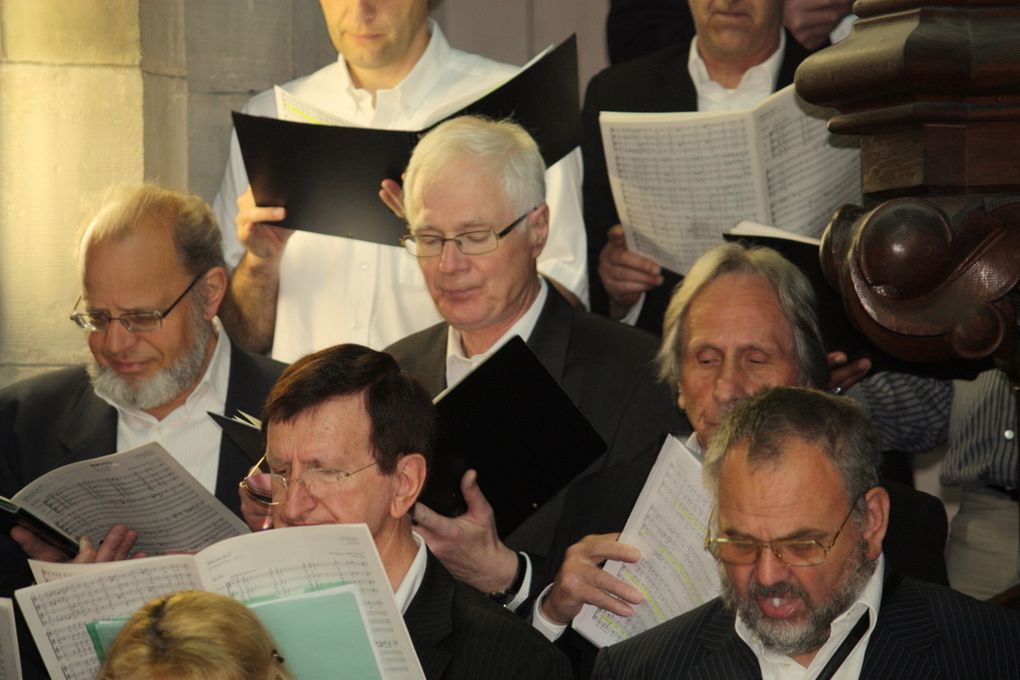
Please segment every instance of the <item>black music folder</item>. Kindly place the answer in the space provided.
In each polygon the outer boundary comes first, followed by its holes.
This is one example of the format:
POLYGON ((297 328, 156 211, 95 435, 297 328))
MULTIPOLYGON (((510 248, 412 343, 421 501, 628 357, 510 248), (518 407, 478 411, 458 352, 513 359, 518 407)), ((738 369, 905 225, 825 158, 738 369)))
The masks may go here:
POLYGON ((252 465, 258 463, 264 454, 266 446, 262 431, 253 423, 238 417, 233 418, 212 412, 206 412, 221 428, 224 435, 241 450, 252 465))
POLYGON ((469 105, 419 131, 399 131, 301 123, 233 112, 233 119, 245 165, 257 206, 285 206, 288 216, 279 226, 397 246, 406 229, 405 223, 390 212, 378 197, 381 181, 386 178, 399 181, 419 137, 443 120, 465 114, 477 114, 496 119, 513 118, 533 135, 549 167, 580 144, 576 36, 571 37, 505 83, 469 105))
POLYGON ((440 417, 440 438, 421 500, 431 508, 449 516, 460 514, 465 508, 459 481, 466 470, 472 467, 478 471, 478 484, 493 508, 499 536, 506 537, 540 506, 569 483, 605 451, 606 444, 521 338, 514 337, 461 382, 437 398, 436 404, 440 417))

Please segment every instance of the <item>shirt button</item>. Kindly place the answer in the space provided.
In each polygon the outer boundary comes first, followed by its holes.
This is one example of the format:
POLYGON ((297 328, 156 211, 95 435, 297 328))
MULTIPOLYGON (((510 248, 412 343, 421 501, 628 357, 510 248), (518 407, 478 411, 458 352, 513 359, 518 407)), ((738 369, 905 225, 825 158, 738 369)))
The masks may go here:
POLYGON ((368 264, 364 262, 363 261, 360 265, 360 269, 365 270, 369 269, 368 268, 368 264))
POLYGON ((1007 429, 1004 433, 1004 438, 1007 440, 1013 440, 1015 437, 1015 433, 1012 429, 1007 429))

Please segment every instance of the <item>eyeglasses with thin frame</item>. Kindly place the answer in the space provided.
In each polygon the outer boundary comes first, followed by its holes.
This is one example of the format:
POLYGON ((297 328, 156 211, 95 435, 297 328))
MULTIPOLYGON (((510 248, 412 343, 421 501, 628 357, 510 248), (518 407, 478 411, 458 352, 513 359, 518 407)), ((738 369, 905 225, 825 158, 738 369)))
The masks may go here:
MULTIPOLYGON (((73 311, 69 318, 81 329, 90 332, 106 332, 111 322, 116 321, 120 322, 127 331, 135 333, 151 332, 159 329, 163 326, 163 321, 193 288, 206 272, 202 272, 194 278, 183 292, 164 310, 129 312, 116 316, 111 316, 107 310, 89 311, 73 311)), ((79 295, 73 309, 77 309, 82 297, 79 295)))
POLYGON ((445 243, 453 241, 463 255, 482 255, 497 249, 500 241, 510 233, 513 229, 539 206, 535 206, 527 211, 501 230, 475 230, 464 232, 452 237, 445 237, 434 234, 407 234, 401 237, 400 241, 402 246, 410 253, 419 258, 429 258, 441 255, 445 243))
POLYGON ((864 497, 863 493, 857 497, 829 543, 825 545, 814 539, 784 539, 772 541, 760 541, 752 539, 742 539, 723 537, 711 537, 711 517, 705 539, 704 548, 710 552, 715 559, 726 564, 747 566, 754 564, 759 560, 762 548, 767 548, 786 565, 793 567, 817 566, 823 563, 834 546, 859 501, 864 497))
POLYGON ((350 472, 336 469, 318 468, 307 469, 299 476, 289 482, 285 476, 264 470, 267 463, 266 454, 251 468, 241 483, 241 487, 256 501, 265 505, 275 505, 285 502, 290 484, 299 483, 303 485, 308 494, 318 499, 332 495, 343 481, 364 470, 377 464, 375 460, 350 472))

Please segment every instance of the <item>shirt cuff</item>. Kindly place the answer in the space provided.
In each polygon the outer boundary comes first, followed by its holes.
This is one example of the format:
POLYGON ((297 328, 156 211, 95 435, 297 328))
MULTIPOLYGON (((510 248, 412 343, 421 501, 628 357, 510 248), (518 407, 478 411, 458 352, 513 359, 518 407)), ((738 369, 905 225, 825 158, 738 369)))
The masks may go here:
POLYGON ((532 626, 541 633, 551 642, 555 642, 564 632, 568 626, 564 624, 555 623, 544 617, 541 611, 541 604, 553 586, 553 584, 549 584, 539 595, 536 599, 533 607, 532 626))
POLYGON ((517 592, 513 597, 505 606, 512 611, 516 611, 528 598, 532 577, 532 566, 530 561, 530 557, 523 551, 518 554, 523 556, 526 564, 524 577, 520 587, 517 592))
POLYGON ((635 326, 642 310, 645 299, 645 295, 643 292, 639 299, 630 309, 625 316, 620 319, 621 323, 631 326, 635 326))

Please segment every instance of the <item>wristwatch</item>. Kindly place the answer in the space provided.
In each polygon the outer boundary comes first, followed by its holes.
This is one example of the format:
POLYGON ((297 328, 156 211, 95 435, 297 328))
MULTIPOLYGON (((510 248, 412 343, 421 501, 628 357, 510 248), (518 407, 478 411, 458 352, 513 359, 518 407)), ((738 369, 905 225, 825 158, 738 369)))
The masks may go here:
POLYGON ((498 604, 504 606, 511 602, 520 590, 524 580, 527 568, 527 560, 522 552, 517 552, 518 563, 517 570, 513 580, 510 585, 506 590, 493 592, 488 593, 489 599, 498 604))

